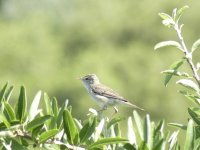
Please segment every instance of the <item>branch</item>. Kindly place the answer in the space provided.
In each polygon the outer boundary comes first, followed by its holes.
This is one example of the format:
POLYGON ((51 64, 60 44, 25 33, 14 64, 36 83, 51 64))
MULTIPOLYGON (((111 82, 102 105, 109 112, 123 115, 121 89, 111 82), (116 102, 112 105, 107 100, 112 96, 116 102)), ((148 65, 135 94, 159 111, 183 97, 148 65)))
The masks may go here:
POLYGON ((200 89, 200 78, 197 72, 198 70, 195 66, 192 60, 192 53, 190 52, 189 51, 186 46, 182 35, 181 34, 181 28, 182 26, 179 27, 177 23, 176 25, 175 23, 174 28, 176 31, 182 47, 183 49, 183 51, 186 57, 186 59, 193 73, 193 76, 197 83, 200 89))

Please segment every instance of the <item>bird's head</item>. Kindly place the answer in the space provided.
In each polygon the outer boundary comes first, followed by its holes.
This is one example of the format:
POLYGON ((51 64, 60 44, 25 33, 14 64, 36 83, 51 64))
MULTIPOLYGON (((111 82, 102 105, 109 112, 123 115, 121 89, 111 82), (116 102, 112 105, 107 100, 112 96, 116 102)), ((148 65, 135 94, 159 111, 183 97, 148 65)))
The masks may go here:
POLYGON ((86 75, 80 78, 85 85, 98 84, 99 84, 99 80, 97 76, 94 74, 89 74, 87 75, 86 75))

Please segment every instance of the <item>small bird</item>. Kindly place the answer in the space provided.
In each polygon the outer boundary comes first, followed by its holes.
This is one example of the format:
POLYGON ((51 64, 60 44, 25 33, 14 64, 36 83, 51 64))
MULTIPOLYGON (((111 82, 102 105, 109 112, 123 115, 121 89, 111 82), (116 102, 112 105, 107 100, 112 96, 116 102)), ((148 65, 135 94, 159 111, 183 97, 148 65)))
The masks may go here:
POLYGON ((100 83, 99 79, 98 78, 95 74, 89 74, 87 75, 79 78, 83 83, 86 89, 92 98, 93 99, 100 105, 101 109, 100 111, 106 110, 108 106, 112 106, 117 114, 118 110, 116 107, 116 105, 121 104, 126 104, 135 108, 142 110, 145 110, 131 103, 127 100, 121 96, 116 92, 114 91, 110 88, 100 83))

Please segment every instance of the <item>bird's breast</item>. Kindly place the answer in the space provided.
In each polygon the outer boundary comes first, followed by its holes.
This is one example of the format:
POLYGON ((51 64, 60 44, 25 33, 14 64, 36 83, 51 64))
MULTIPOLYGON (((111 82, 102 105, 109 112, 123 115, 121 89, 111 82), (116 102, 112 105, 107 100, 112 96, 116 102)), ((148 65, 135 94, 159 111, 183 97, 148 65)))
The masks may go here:
POLYGON ((96 101, 102 103, 106 103, 110 100, 108 98, 101 95, 95 93, 91 90, 89 91, 92 98, 96 101))

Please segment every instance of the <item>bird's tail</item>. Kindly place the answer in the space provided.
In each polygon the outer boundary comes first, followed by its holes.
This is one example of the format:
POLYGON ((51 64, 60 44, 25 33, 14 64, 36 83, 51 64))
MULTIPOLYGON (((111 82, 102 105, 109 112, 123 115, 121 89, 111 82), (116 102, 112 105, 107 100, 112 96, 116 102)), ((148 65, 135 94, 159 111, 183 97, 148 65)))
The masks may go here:
POLYGON ((143 108, 139 107, 138 106, 133 104, 129 102, 125 102, 126 104, 130 106, 140 110, 145 111, 143 108))

